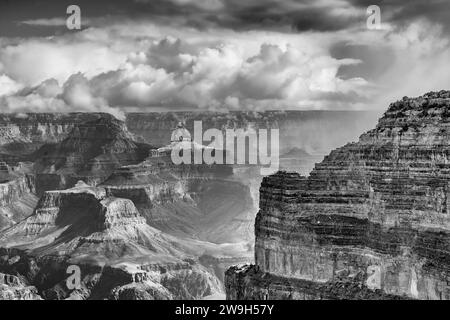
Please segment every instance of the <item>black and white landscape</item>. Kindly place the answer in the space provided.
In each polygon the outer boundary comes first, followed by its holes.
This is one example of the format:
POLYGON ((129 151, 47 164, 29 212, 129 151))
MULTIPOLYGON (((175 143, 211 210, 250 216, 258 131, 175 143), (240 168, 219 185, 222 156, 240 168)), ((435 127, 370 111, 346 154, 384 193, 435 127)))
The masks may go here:
POLYGON ((450 299, 450 90, 450 2, 437 0, 430 1, 282 0, 190 0, 6 1, 0 1, 0 300, 116 300, 229 299, 234 300, 299 299, 450 299), (227 145, 229 132, 248 137, 241 146, 227 145), (178 147, 189 146, 180 153, 191 160, 180 164, 173 159, 178 147), (270 162, 263 163, 262 144, 266 147, 270 162), (208 130, 216 135, 206 140, 208 130), (205 154, 217 160, 211 164, 205 154), (277 169, 265 175, 268 167, 277 169))

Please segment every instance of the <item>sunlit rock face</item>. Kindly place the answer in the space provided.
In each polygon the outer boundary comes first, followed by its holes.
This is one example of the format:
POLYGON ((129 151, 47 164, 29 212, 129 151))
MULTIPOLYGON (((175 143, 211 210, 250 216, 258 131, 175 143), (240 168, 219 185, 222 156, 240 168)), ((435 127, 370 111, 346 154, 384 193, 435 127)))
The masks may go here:
POLYGON ((23 219, 31 214, 38 200, 35 194, 35 179, 34 175, 28 173, 28 166, 22 163, 17 166, 11 167, 4 162, 0 162, 0 231, 23 219))
POLYGON ((249 299, 253 293, 266 298, 300 299, 343 298, 370 299, 381 298, 450 299, 450 236, 449 169, 450 145, 450 91, 442 91, 415 98, 405 98, 390 105, 376 127, 361 136, 358 142, 349 144, 332 152, 306 177, 293 173, 280 172, 264 179, 260 189, 260 208, 255 225, 255 266, 229 269, 226 277, 227 297, 231 299, 249 299))
POLYGON ((33 215, 0 233, 0 272, 10 276, 16 276, 23 281, 13 288, 10 284, 0 287, 0 296, 15 298, 29 297, 34 293, 45 299, 196 299, 222 292, 222 287, 218 278, 209 270, 199 263, 197 258, 205 249, 196 243, 192 244, 164 233, 148 225, 131 200, 109 196, 105 188, 94 187, 79 181, 74 188, 57 191, 47 191, 40 200, 33 215), (66 285, 67 268, 74 265, 81 269, 80 287, 75 290, 66 285))
POLYGON ((37 289, 32 286, 28 286, 17 276, 0 273, 0 300, 41 300, 41 297, 37 293, 37 289))
POLYGON ((80 179, 92 185, 96 185, 104 180, 112 173, 114 169, 123 165, 134 164, 145 159, 150 148, 147 144, 136 142, 134 135, 129 132, 124 123, 110 114, 98 113, 71 113, 65 114, 51 113, 0 114, 0 161, 12 167, 18 166, 24 162, 33 163, 33 169, 29 172, 35 176, 35 192, 39 197, 47 190, 63 189, 71 187, 80 179))
POLYGON ((115 168, 124 164, 136 163, 145 158, 149 147, 134 142, 134 137, 126 128, 124 123, 115 119, 112 115, 100 113, 71 113, 67 114, 52 113, 0 114, 0 230, 13 225, 31 214, 37 203, 39 197, 47 190, 64 189, 72 186, 80 179, 92 185, 96 185, 105 179, 115 168))
POLYGON ((181 236, 217 243, 235 243, 243 241, 249 241, 253 233, 246 230, 252 225, 256 210, 254 206, 249 187, 242 183, 234 177, 232 167, 225 165, 174 165, 170 160, 163 157, 157 157, 148 159, 140 164, 118 168, 102 185, 112 196, 131 199, 138 209, 146 218, 148 224, 172 235, 181 236))

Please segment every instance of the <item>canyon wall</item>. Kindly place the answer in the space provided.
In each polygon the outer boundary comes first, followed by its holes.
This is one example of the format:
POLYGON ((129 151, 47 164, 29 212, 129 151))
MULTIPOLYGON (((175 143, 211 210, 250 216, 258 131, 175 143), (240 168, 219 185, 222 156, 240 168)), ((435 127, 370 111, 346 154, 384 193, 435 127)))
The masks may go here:
POLYGON ((0 184, 0 231, 5 228, 10 226, 31 214, 38 200, 37 196, 35 194, 35 180, 33 175, 22 175, 14 179, 0 184))
POLYGON ((223 130, 228 129, 253 128, 256 129, 280 129, 280 152, 286 152, 295 147, 301 148, 316 154, 323 154, 334 148, 346 142, 355 140, 360 132, 374 126, 378 113, 374 112, 352 111, 275 111, 253 112, 238 111, 225 113, 203 111, 205 112, 178 112, 156 113, 128 113, 125 121, 129 130, 146 142, 157 146, 166 145, 169 141, 171 132, 180 121, 185 123, 187 129, 193 134, 194 121, 202 121, 203 132, 210 128, 214 128, 223 130))
POLYGON ((103 181, 112 173, 114 169, 123 165, 137 163, 143 160, 148 154, 150 146, 142 143, 135 142, 134 137, 127 129, 124 123, 116 119, 112 115, 99 113, 39 114, 0 114, 0 230, 10 226, 31 214, 40 196, 47 190, 59 190, 73 187, 80 179, 94 186, 103 181))
POLYGON ((0 114, 0 157, 1 161, 15 162, 11 161, 20 159, 25 155, 30 154, 46 143, 54 143, 62 141, 71 131, 75 125, 103 117, 113 117, 109 114, 95 113, 27 113, 23 114, 0 114))
POLYGON ((9 166, 4 162, 0 162, 0 231, 23 219, 31 214, 38 200, 36 193, 36 180, 34 175, 30 174, 30 164, 22 163, 14 167, 9 166))
POLYGON ((110 177, 100 185, 106 189, 110 195, 129 199, 133 201, 138 209, 146 218, 148 224, 172 235, 192 238, 217 243, 233 243, 253 240, 252 236, 253 232, 249 231, 256 212, 250 188, 234 176, 232 167, 227 165, 174 165, 169 158, 158 157, 149 159, 137 165, 126 166, 116 169, 110 177))
POLYGON ((362 135, 358 141, 333 151, 305 178, 296 173, 279 172, 263 179, 260 190, 260 209, 255 220, 255 265, 230 268, 226 274, 227 299, 250 299, 254 298, 279 299, 387 299, 395 298, 416 299, 450 299, 450 205, 449 201, 450 163, 450 91, 442 91, 415 98, 406 98, 391 104, 375 128, 362 135))
POLYGON ((115 169, 124 165, 136 164, 144 160, 148 155, 151 146, 136 142, 134 137, 128 130, 123 122, 116 119, 110 115, 75 125, 68 135, 59 142, 51 144, 45 144, 30 156, 34 161, 33 170, 36 175, 37 184, 36 189, 38 195, 42 195, 44 191, 49 190, 70 188, 79 180, 95 185, 106 179, 115 169))
POLYGON ((73 189, 46 192, 39 202, 33 214, 0 234, 0 270, 9 280, 0 286, 0 296, 28 299, 33 294, 46 299, 195 299, 220 293, 222 289, 219 279, 209 270, 199 263, 195 251, 204 251, 191 247, 187 243, 164 233, 148 225, 131 200, 108 196, 105 188, 92 187, 80 181, 73 189), (67 268, 74 265, 81 269, 80 287, 75 289, 66 286, 67 268), (13 282, 11 277, 17 277, 21 282, 13 282))

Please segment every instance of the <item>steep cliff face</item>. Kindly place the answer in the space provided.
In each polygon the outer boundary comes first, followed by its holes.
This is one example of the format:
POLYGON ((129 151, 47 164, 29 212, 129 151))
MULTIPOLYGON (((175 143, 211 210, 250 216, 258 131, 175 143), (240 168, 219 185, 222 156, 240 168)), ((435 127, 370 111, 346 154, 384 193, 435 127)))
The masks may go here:
POLYGON ((159 157, 150 159, 138 165, 122 167, 118 169, 101 185, 113 196, 127 198, 133 201, 139 210, 147 218, 147 223, 158 229, 176 236, 181 236, 216 243, 235 243, 243 241, 249 241, 252 233, 248 231, 256 211, 252 199, 249 187, 234 178, 232 167, 225 165, 174 165, 170 160, 159 157))
POLYGON ((110 117, 110 115, 98 113, 71 113, 65 114, 51 113, 28 113, 26 114, 0 114, 0 158, 3 161, 20 159, 24 156, 33 152, 46 143, 54 143, 62 141, 71 131, 75 125, 103 117, 110 117))
MULTIPOLYGON (((100 123, 102 119, 114 121, 114 117, 108 114, 94 113, 75 113, 63 114, 30 113, 26 114, 0 114, 0 230, 10 226, 28 216, 32 213, 38 199, 37 194, 41 195, 46 190, 61 189, 74 185, 80 177, 74 176, 78 168, 69 164, 57 173, 50 158, 59 163, 68 162, 84 154, 83 150, 86 146, 80 138, 77 142, 75 135, 71 135, 75 128, 83 127, 83 123, 100 123), (67 139, 66 148, 61 148, 59 153, 55 151, 56 147, 67 139), (32 164, 37 161, 35 171, 32 164), (72 149, 67 145, 72 141, 72 149)), ((103 178, 87 175, 83 177, 85 181, 94 184, 99 183, 103 178)), ((97 138, 101 137, 102 129, 86 132, 85 136, 92 134, 97 138)), ((92 170, 98 170, 100 160, 91 162, 92 170)), ((112 144, 111 149, 117 151, 117 146, 112 144)))
POLYGON ((94 120, 76 125, 65 139, 55 144, 46 144, 34 153, 31 157, 35 160, 34 170, 37 174, 37 193, 41 194, 47 190, 68 188, 81 179, 94 185, 99 183, 111 174, 117 168, 124 165, 139 163, 147 156, 150 146, 145 144, 135 142, 134 137, 127 129, 124 123, 111 116, 104 116, 94 120))
POLYGON ((24 284, 36 287, 41 297, 48 299, 62 299, 141 298, 150 296, 156 299, 167 298, 175 298, 196 299, 221 292, 221 284, 214 274, 197 262, 196 257, 204 248, 192 246, 149 226, 142 215, 138 211, 131 200, 107 196, 106 189, 89 186, 80 181, 73 189, 46 192, 39 202, 32 216, 0 233, 0 253, 0 272, 23 278, 24 284), (77 265, 81 270, 81 287, 76 290, 69 289, 66 283, 67 276, 66 271, 70 265, 77 265), (26 252, 14 248, 26 249, 26 252))
POLYGON ((280 172, 263 180, 260 190, 260 209, 255 222, 255 266, 230 269, 226 276, 227 297, 231 299, 249 299, 253 293, 272 299, 345 298, 373 299, 380 298, 450 299, 450 287, 448 283, 450 272, 450 223, 449 184, 450 92, 444 91, 415 98, 405 98, 392 104, 380 120, 376 128, 362 135, 357 143, 351 143, 332 152, 306 178, 294 173, 280 172))
POLYGON ((21 165, 12 168, 5 163, 0 163, 0 230, 1 230, 12 225, 18 221, 30 215, 33 211, 38 199, 35 194, 35 180, 34 176, 26 172, 27 168, 21 165))
POLYGON ((116 119, 112 115, 99 113, 35 114, 0 114, 0 229, 10 226, 31 214, 37 202, 37 196, 41 196, 46 190, 58 190, 71 187, 80 179, 92 185, 96 185, 105 179, 116 168, 123 165, 140 162, 147 156, 150 146, 134 142, 134 137, 126 128, 124 123, 116 119))

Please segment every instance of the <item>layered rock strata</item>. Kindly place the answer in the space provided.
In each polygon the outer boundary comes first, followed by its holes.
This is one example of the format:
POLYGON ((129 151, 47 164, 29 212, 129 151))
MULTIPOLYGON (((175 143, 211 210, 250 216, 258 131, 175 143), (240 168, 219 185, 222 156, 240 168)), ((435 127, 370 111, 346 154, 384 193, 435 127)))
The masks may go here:
POLYGON ((69 134, 76 125, 103 117, 111 118, 112 116, 108 114, 96 113, 67 113, 63 114, 55 113, 28 113, 24 114, 0 114, 0 160, 14 163, 32 153, 45 144, 61 142, 69 134))
POLYGON ((324 153, 350 140, 356 139, 359 132, 374 125, 377 114, 373 112, 335 111, 254 111, 206 112, 165 112, 131 113, 127 114, 125 122, 132 133, 143 138, 146 142, 159 146, 169 144, 172 131, 181 120, 185 124, 190 133, 194 133, 194 121, 201 121, 203 130, 213 128, 221 130, 230 129, 279 129, 280 143, 280 152, 284 153, 295 147, 319 153, 324 153), (330 136, 330 132, 335 133, 330 136))
POLYGON ((47 299, 129 299, 151 298, 158 299, 171 298, 196 299, 222 292, 221 284, 214 274, 201 265, 196 259, 195 251, 202 248, 192 248, 188 244, 149 226, 143 216, 139 213, 131 200, 108 196, 105 188, 91 187, 80 181, 73 189, 46 192, 39 202, 32 216, 0 233, 0 263, 0 272, 21 278, 25 286, 34 286, 41 297, 47 299), (80 288, 69 288, 66 283, 67 275, 66 270, 71 264, 81 268, 80 288))
POLYGON ((254 207, 249 188, 238 180, 234 179, 232 167, 227 165, 174 165, 169 158, 157 157, 148 159, 140 164, 118 168, 102 185, 110 195, 131 199, 138 209, 146 218, 148 224, 161 230, 177 236, 183 236, 218 243, 227 243, 248 240, 248 229, 256 211, 254 207))
POLYGON ((0 231, 31 215, 32 212, 37 203, 38 199, 35 194, 36 186, 34 175, 28 173, 25 165, 20 165, 15 167, 11 167, 4 162, 0 164, 0 175, 1 179, 0 184, 0 231))
POLYGON ((137 164, 146 158, 150 149, 150 145, 135 142, 135 138, 127 129, 124 123, 110 116, 86 122, 75 126, 65 139, 55 144, 46 144, 33 154, 34 164, 34 169, 37 179, 37 192, 40 196, 45 190, 50 190, 70 188, 80 179, 95 185, 104 180, 117 168, 124 165, 137 164))
POLYGON ((339 299, 409 298, 418 299, 450 299, 450 205, 449 200, 450 165, 450 91, 442 91, 415 98, 405 98, 390 105, 376 127, 361 136, 358 142, 348 144, 332 152, 306 177, 293 173, 280 172, 263 180, 260 190, 260 210, 255 221, 255 266, 229 269, 226 276, 227 298, 232 299, 249 299, 256 296, 271 299, 307 299, 316 298, 339 299))

